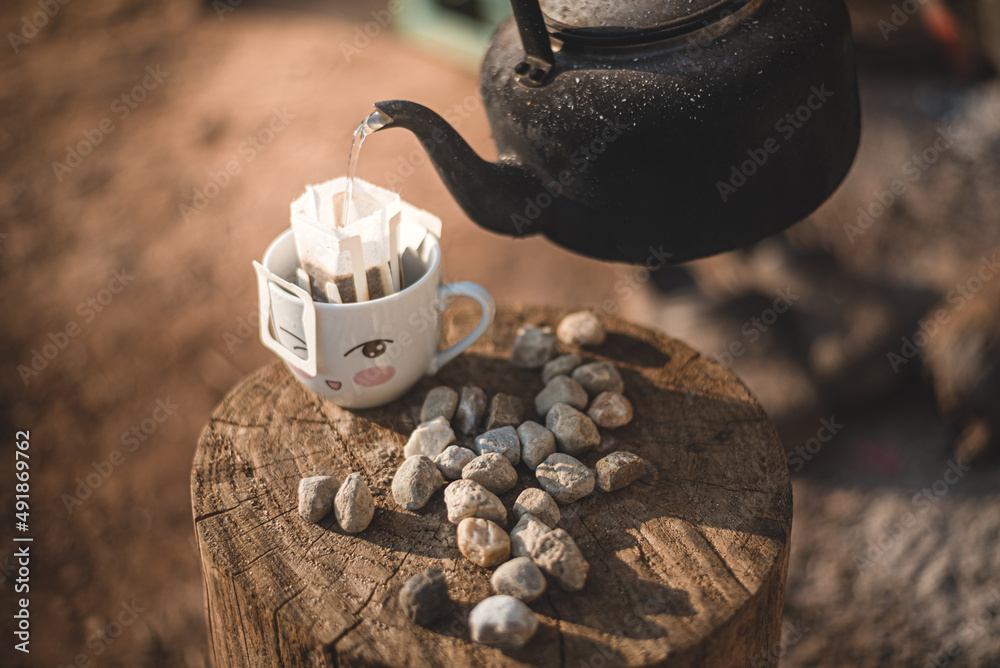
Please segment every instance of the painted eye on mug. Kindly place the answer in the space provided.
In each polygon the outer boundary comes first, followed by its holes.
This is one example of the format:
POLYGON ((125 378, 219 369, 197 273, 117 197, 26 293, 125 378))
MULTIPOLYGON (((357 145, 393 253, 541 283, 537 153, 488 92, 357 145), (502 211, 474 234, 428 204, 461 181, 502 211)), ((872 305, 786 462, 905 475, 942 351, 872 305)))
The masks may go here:
POLYGON ((394 342, 391 340, 376 339, 365 343, 355 347, 345 353, 345 357, 355 350, 361 349, 362 354, 367 358, 372 359, 382 356, 387 350, 387 344, 394 342))

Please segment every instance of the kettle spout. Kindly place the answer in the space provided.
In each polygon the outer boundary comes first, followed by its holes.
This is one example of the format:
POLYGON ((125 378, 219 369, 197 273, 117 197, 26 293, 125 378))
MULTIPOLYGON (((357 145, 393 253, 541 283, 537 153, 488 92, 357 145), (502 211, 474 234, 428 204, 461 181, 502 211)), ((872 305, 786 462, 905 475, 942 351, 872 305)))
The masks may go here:
POLYGON ((526 218, 524 210, 524 199, 538 193, 543 187, 541 181, 515 162, 501 158, 497 163, 492 163, 482 159, 476 153, 449 123, 429 108, 409 101, 394 100, 375 103, 380 125, 375 131, 396 127, 405 128, 417 136, 430 158, 442 180, 460 206, 473 221, 491 231, 511 236, 525 236, 546 231, 546 210, 533 219, 526 218))

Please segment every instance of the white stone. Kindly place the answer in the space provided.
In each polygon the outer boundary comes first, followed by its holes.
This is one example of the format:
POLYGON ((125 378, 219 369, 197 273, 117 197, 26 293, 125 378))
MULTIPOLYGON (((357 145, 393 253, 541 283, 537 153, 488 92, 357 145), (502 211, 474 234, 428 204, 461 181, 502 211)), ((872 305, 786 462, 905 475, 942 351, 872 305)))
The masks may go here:
POLYGON ((480 566, 488 568, 500 564, 507 560, 510 555, 510 539, 506 532, 497 524, 489 520, 478 518, 465 518, 459 524, 457 530, 457 542, 459 550, 467 559, 480 566))
POLYGON ((365 530, 369 525, 374 515, 375 509, 375 503, 369 489, 362 476, 355 472, 348 475, 335 496, 334 507, 337 521, 343 531, 350 533, 358 533, 365 530))
POLYGON ((556 453, 547 458, 536 470, 536 477, 542 488, 550 494, 558 502, 564 504, 571 503, 593 492, 595 485, 595 473, 572 456, 561 453, 556 453))
POLYGON ((301 479, 299 484, 298 493, 299 502, 298 511, 303 518, 316 524, 331 511, 340 484, 338 479, 332 476, 314 476, 301 479))
POLYGON ((528 642, 538 629, 538 619, 529 607, 521 601, 511 596, 497 595, 486 599, 477 604, 472 610, 469 617, 470 638, 475 642, 495 646, 505 646, 519 648, 528 642))
POLYGON ((549 532, 550 528, 529 513, 524 513, 510 533, 511 553, 513 557, 530 557, 533 546, 539 538, 549 532))
POLYGON ((455 436, 448 420, 443 417, 439 417, 430 421, 422 423, 414 430, 404 448, 404 456, 408 458, 418 455, 423 455, 433 458, 445 450, 448 445, 455 442, 455 436))
POLYGON ((531 470, 535 470, 539 464, 556 451, 556 445, 555 436, 545 427, 533 421, 527 421, 518 427, 517 431, 521 447, 521 459, 531 470))
POLYGON ((535 407, 540 416, 546 416, 552 407, 559 403, 567 404, 579 410, 585 409, 588 402, 588 396, 586 390, 578 383, 568 376, 560 375, 551 380, 535 398, 535 407))
POLYGON ((596 346, 604 343, 606 336, 605 329, 600 319, 591 311, 578 311, 565 316, 557 327, 557 336, 560 342, 570 346, 596 346))
POLYGON ((433 459, 446 480, 455 480, 461 478, 461 473, 463 469, 476 455, 472 450, 452 444, 433 459))
POLYGON ((473 480, 458 480, 451 483, 445 488, 444 497, 447 508, 448 521, 456 525, 468 517, 487 519, 496 523, 500 526, 505 526, 507 521, 507 512, 501 500, 494 494, 473 480))

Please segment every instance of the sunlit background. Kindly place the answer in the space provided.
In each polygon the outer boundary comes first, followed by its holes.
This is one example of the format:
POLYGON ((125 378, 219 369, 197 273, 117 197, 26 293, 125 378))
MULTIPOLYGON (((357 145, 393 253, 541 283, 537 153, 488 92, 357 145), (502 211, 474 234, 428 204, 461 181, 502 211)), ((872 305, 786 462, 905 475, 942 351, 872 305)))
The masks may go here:
MULTIPOLYGON (((29 663, 12 651, 12 621, 4 614, 3 665, 64 666, 83 659, 105 666, 208 666, 202 581, 192 526, 189 477, 195 443, 214 406, 243 376, 272 359, 255 336, 256 290, 251 262, 288 223, 288 206, 308 184, 344 174, 353 130, 379 99, 414 99, 446 115, 484 157, 495 158, 475 76, 495 24, 510 14, 502 0, 262 1, 15 0, 0 6, 0 203, 0 331, 6 356, 0 380, 5 457, 0 470, 0 590, 13 599, 13 433, 31 429, 34 641, 29 663), (104 633, 124 609, 131 621, 116 639, 104 633)), ((780 428, 793 474, 795 509, 781 653, 784 666, 1000 665, 1000 496, 995 453, 1000 416, 1000 280, 995 281, 1000 234, 1000 3, 995 0, 850 0, 860 63, 864 121, 861 150, 845 185, 809 220, 751 249, 644 276, 628 266, 583 260, 539 238, 517 241, 483 232, 460 211, 410 133, 386 131, 367 140, 358 174, 441 216, 446 279, 480 282, 500 301, 604 308, 677 337, 733 369, 756 393, 780 428), (914 499, 959 460, 970 469, 925 507, 914 499), (908 511, 917 512, 917 525, 896 528, 908 511), (791 308, 771 317, 777 299, 791 308)))

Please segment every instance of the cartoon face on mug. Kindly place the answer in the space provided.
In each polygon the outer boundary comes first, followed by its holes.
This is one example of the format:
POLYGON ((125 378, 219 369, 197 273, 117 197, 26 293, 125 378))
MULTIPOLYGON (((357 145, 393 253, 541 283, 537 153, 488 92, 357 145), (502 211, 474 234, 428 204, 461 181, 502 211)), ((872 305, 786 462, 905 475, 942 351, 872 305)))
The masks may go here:
MULTIPOLYGON (((380 332, 374 327, 360 330, 355 324, 350 331, 351 339, 333 338, 319 342, 323 362, 317 367, 318 377, 312 378, 295 366, 291 366, 292 371, 305 382, 324 383, 330 390, 357 393, 363 388, 374 388, 389 382, 397 375, 397 369, 394 365, 401 351, 391 332, 380 332)), ((283 290, 271 285, 271 320, 277 340, 301 359, 306 359, 308 351, 305 330, 302 317, 302 303, 283 290)))

